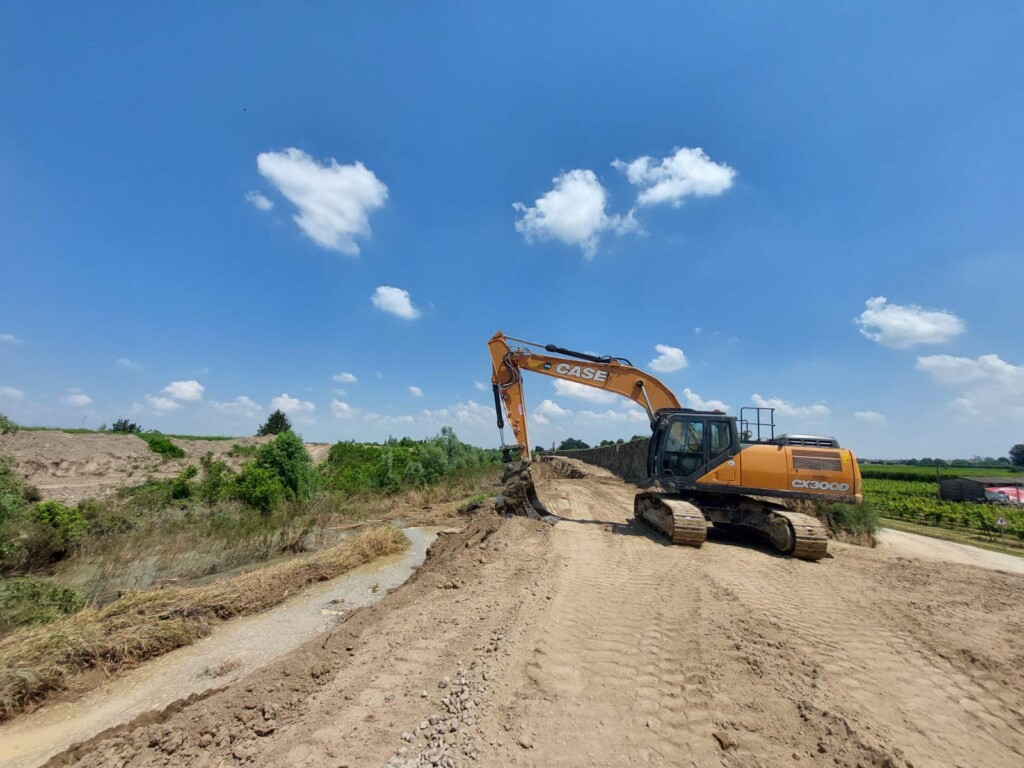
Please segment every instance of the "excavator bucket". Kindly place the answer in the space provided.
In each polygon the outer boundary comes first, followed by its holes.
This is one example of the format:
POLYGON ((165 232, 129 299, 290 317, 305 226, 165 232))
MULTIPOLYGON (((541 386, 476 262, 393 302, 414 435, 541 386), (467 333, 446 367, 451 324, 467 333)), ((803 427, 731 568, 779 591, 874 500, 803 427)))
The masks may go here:
POLYGON ((504 493, 497 501, 497 510, 504 515, 518 515, 553 523, 560 519, 555 515, 551 514, 540 500, 537 494, 531 471, 531 466, 523 462, 510 462, 505 465, 505 472, 503 477, 504 493))

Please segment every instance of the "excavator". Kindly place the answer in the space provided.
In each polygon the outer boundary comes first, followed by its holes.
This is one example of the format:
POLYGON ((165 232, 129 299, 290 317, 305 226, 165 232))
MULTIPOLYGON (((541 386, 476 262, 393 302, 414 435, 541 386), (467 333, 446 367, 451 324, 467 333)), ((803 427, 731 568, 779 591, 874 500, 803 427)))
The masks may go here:
POLYGON ((705 411, 684 408, 666 385, 621 357, 599 356, 507 336, 499 331, 488 342, 492 363, 492 384, 499 431, 508 466, 506 495, 517 512, 541 519, 556 520, 538 499, 530 471, 531 459, 522 371, 528 371, 627 397, 646 411, 652 431, 646 458, 647 489, 635 495, 634 517, 668 537, 671 543, 699 547, 705 542, 710 524, 721 530, 743 530, 765 537, 780 553, 815 562, 827 554, 827 530, 817 518, 790 509, 781 501, 801 500, 855 503, 862 502, 861 477, 856 456, 833 438, 810 435, 775 435, 774 408, 742 408, 738 418, 717 410, 705 411), (506 420, 515 436, 515 445, 505 445, 503 428, 506 420))

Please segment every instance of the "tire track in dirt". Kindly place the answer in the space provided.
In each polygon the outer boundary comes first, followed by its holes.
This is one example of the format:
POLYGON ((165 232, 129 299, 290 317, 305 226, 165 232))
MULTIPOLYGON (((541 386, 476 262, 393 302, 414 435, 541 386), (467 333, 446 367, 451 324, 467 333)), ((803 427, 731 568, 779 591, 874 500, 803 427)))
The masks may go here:
MULTIPOLYGON (((522 723, 531 735, 530 749, 493 752, 483 764, 498 764, 516 757, 530 765, 706 764, 723 760, 732 765, 772 765, 823 759, 838 765, 1021 765, 1021 695, 1008 661, 1021 658, 1019 634, 1009 659, 983 657, 962 649, 975 617, 962 606, 942 621, 916 622, 907 616, 939 614, 940 602, 924 604, 920 584, 906 578, 907 563, 884 553, 833 544, 834 557, 815 565, 778 556, 767 548, 714 535, 701 550, 671 546, 630 524, 634 488, 604 475, 575 480, 554 479, 548 473, 538 489, 548 508, 569 521, 558 524, 553 541, 558 587, 551 608, 520 658, 525 679, 507 707, 511 721, 522 723)), ((1000 620, 1001 637, 1011 645, 1022 614, 1010 604, 1003 613, 989 607, 983 615, 1000 620)), ((976 571, 979 585, 1007 578, 1006 588, 1024 597, 1020 578, 976 571)), ((914 563, 931 581, 943 581, 944 566, 914 563)))

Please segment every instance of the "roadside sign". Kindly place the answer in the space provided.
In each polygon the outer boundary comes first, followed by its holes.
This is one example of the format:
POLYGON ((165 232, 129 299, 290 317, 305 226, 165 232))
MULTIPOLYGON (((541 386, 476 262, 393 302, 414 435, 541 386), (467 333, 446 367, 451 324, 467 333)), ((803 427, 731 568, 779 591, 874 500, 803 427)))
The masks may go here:
POLYGON ((1007 526, 1007 522, 1005 518, 1000 516, 996 522, 996 525, 1001 527, 1005 527, 1007 526))

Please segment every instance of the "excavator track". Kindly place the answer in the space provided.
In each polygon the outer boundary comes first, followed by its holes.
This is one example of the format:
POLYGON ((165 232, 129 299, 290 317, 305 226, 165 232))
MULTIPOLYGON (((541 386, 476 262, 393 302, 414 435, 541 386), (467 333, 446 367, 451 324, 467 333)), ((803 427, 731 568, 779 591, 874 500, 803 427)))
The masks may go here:
POLYGON ((827 553, 828 535, 826 528, 820 521, 811 516, 776 507, 772 510, 769 525, 769 537, 773 545, 781 551, 794 557, 811 561, 821 560, 827 553))
POLYGON ((636 495, 634 502, 634 512, 637 519, 664 534, 673 544, 700 547, 707 538, 708 523, 698 507, 688 502, 667 494, 644 492, 636 495))

